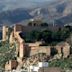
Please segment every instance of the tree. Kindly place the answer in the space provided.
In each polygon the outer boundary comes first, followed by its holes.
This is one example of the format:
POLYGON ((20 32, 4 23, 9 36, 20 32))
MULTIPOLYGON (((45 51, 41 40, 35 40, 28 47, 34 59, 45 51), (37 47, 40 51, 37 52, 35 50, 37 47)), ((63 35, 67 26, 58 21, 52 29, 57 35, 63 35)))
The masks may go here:
POLYGON ((53 45, 55 45, 59 42, 64 41, 69 37, 71 33, 68 28, 59 28, 58 31, 54 31, 56 32, 52 31, 48 30, 48 29, 41 31, 34 30, 29 33, 28 32, 24 38, 26 42, 30 42, 41 41, 41 40, 45 41, 46 45, 48 44, 53 45))
POLYGON ((72 31, 72 26, 68 25, 64 27, 69 30, 71 33, 72 31))
POLYGON ((47 27, 48 25, 48 23, 41 23, 41 26, 47 27))
POLYGON ((32 26, 32 22, 30 22, 29 21, 28 26, 32 26))
POLYGON ((30 33, 30 38, 34 41, 40 40, 39 39, 40 32, 39 31, 35 31, 35 30, 30 33))
POLYGON ((48 30, 44 30, 42 33, 42 38, 45 42, 50 43, 52 42, 52 32, 48 30))

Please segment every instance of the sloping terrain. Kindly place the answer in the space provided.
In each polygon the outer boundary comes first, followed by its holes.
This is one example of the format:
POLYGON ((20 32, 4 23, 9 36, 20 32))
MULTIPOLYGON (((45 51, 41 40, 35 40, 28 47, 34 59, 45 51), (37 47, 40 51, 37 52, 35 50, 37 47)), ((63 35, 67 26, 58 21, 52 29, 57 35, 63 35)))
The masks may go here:
MULTIPOLYGON (((8 10, 0 12, 0 24, 8 24, 11 25, 9 24, 21 23, 22 22, 23 24, 24 20, 25 20, 38 17, 43 18, 46 22, 47 20, 47 22, 51 20, 55 20, 57 24, 62 24, 71 23, 72 21, 71 19, 72 15, 72 0, 56 0, 52 2, 49 2, 51 3, 45 2, 40 4, 39 2, 37 7, 36 5, 34 8, 29 8, 31 9, 27 8, 29 9, 22 8, 18 8, 10 10, 8 10)), ((2 7, 4 7, 3 5, 2 7)))
POLYGON ((30 15, 35 17, 38 16, 43 17, 41 18, 45 19, 45 21, 55 20, 56 22, 56 24, 63 24, 63 25, 67 23, 71 23, 72 21, 71 19, 72 15, 72 0, 56 0, 56 1, 49 4, 46 3, 39 7, 34 9, 29 13, 30 15))
POLYGON ((16 10, 9 11, 5 11, 0 13, 0 24, 4 24, 8 23, 12 24, 20 22, 23 20, 32 18, 31 14, 30 16, 29 14, 26 10, 22 9, 14 9, 16 10))

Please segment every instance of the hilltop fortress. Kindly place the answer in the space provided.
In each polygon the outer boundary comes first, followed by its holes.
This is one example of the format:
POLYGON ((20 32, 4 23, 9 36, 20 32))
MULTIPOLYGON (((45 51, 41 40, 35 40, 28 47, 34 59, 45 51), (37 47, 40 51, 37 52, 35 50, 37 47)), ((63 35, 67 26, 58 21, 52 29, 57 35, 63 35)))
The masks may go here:
POLYGON ((69 43, 65 42, 62 42, 58 44, 55 46, 39 46, 43 44, 43 41, 39 41, 32 43, 26 43, 22 37, 21 38, 20 33, 24 31, 25 30, 23 25, 14 25, 12 28, 12 30, 9 36, 8 33, 9 27, 7 26, 3 26, 3 36, 2 34, 3 38, 2 40, 5 41, 8 39, 9 39, 10 47, 11 49, 13 46, 15 42, 16 48, 16 58, 18 59, 14 60, 11 60, 7 63, 5 65, 5 69, 8 70, 12 70, 13 68, 16 69, 20 69, 24 64, 25 63, 27 62, 28 64, 28 65, 32 65, 35 64, 40 61, 46 61, 56 59, 66 58, 69 57, 70 53, 70 47, 69 43), (25 59, 30 58, 31 58, 31 63, 28 59, 29 62, 28 63, 27 60, 25 59), (42 55, 42 53, 46 55, 44 56, 40 56, 39 58, 38 54, 42 55))

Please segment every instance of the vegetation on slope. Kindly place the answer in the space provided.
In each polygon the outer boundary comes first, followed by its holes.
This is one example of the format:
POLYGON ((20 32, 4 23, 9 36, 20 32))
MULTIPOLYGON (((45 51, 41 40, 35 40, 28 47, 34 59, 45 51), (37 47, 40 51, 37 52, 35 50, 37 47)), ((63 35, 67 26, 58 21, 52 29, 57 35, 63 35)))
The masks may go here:
POLYGON ((66 59, 54 60, 50 62, 49 63, 49 67, 59 67, 63 69, 72 69, 72 58, 69 59, 69 58, 66 59))
POLYGON ((4 68, 5 63, 10 60, 13 59, 14 59, 15 55, 15 45, 14 48, 10 49, 10 47, 8 41, 4 42, 1 42, 0 45, 0 68, 4 68))

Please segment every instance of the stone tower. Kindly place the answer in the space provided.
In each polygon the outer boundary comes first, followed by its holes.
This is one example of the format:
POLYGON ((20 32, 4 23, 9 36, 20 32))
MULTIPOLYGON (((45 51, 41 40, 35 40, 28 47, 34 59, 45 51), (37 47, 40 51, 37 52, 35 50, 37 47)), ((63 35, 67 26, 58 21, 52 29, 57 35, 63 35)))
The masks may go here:
POLYGON ((24 41, 19 34, 22 32, 23 26, 21 25, 15 25, 14 28, 14 37, 16 40, 15 39, 16 43, 17 47, 16 45, 17 49, 16 47, 16 53, 17 53, 19 58, 22 59, 24 57, 25 53, 25 48, 24 41))
POLYGON ((8 27, 7 26, 3 26, 3 28, 2 32, 3 30, 2 35, 2 40, 5 41, 8 39, 8 34, 7 36, 8 31, 8 27))

